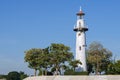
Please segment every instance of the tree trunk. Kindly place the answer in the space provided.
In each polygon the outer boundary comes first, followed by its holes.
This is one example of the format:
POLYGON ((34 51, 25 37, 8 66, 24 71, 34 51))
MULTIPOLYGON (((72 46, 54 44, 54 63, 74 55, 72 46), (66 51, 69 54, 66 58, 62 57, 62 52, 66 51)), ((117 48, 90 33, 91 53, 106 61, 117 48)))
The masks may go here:
POLYGON ((97 59, 97 64, 96 71, 96 75, 98 75, 99 69, 99 64, 97 59))
POLYGON ((54 75, 59 75, 58 70, 58 68, 56 68, 56 74, 54 75))
POLYGON ((73 67, 74 72, 75 71, 75 67, 73 67))
POLYGON ((47 75, 47 68, 45 68, 45 75, 47 75))
POLYGON ((35 71, 34 75, 36 76, 37 70, 36 68, 35 71))
POLYGON ((44 73, 43 68, 41 68, 41 74, 43 77, 44 73))
POLYGON ((96 68, 96 75, 98 75, 99 65, 98 59, 98 55, 96 55, 96 61, 97 59, 96 68))

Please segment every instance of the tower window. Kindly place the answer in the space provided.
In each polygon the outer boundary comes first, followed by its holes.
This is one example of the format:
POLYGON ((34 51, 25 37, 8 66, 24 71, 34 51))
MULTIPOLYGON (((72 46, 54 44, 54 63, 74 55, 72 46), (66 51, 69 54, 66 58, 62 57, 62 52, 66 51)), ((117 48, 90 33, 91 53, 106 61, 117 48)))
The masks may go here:
POLYGON ((77 35, 80 36, 82 34, 80 33, 77 35))
POLYGON ((79 50, 81 50, 81 46, 79 46, 79 50))

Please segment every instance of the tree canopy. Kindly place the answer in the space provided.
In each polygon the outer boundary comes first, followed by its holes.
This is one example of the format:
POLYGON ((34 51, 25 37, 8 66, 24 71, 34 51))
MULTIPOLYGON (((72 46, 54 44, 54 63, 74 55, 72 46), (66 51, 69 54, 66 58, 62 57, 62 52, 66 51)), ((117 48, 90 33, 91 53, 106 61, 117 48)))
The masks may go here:
POLYGON ((114 61, 112 62, 108 65, 107 74, 120 74, 120 60, 116 60, 118 61, 114 61))
POLYGON ((68 61, 72 60, 73 56, 71 52, 70 51, 70 47, 66 46, 63 44, 58 44, 52 43, 50 47, 50 58, 51 56, 50 63, 51 63, 53 68, 55 68, 56 72, 57 75, 59 70, 60 73, 60 68, 66 64, 63 64, 67 61, 68 61))
POLYGON ((20 74, 18 72, 14 71, 10 72, 9 71, 7 78, 7 80, 22 80, 20 78, 20 74))
POLYGON ((65 62, 70 61, 73 59, 73 55, 71 51, 70 52, 70 47, 63 45, 65 44, 60 44, 52 43, 51 45, 46 48, 42 49, 39 49, 35 48, 25 51, 25 62, 28 62, 28 66, 33 69, 35 69, 35 74, 36 76, 36 72, 37 70, 41 70, 41 71, 43 75, 43 68, 45 71, 45 75, 47 75, 48 68, 49 69, 50 69, 54 71, 55 72, 51 72, 54 74, 54 73, 58 74, 60 73, 60 69, 64 66, 65 66, 65 62))
POLYGON ((103 71, 107 71, 108 64, 111 62, 112 52, 107 49, 103 47, 103 45, 98 42, 94 42, 90 44, 88 49, 87 56, 87 61, 89 65, 88 65, 88 67, 93 69, 88 69, 91 70, 95 71, 95 72, 97 75, 99 71, 99 73, 103 71), (89 67, 89 66, 93 66, 91 67, 89 67))
POLYGON ((35 71, 35 77, 36 75, 36 71, 38 70, 39 66, 39 61, 40 57, 39 59, 39 54, 42 54, 42 49, 32 48, 34 49, 31 49, 24 52, 26 53, 24 58, 26 63, 27 61, 28 63, 28 67, 34 69, 35 71))

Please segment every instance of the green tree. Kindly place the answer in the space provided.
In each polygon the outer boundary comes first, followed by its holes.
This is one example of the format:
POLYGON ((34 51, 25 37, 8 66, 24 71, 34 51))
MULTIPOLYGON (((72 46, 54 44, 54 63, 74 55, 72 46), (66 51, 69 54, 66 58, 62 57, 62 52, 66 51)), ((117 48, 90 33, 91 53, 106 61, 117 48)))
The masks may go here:
POLYGON ((38 49, 34 48, 26 51, 24 52, 26 53, 24 59, 25 57, 25 62, 28 62, 28 67, 29 67, 35 70, 35 74, 36 76, 36 71, 39 70, 39 76, 40 74, 44 75, 43 74, 47 75, 48 70, 55 71, 58 75, 58 71, 59 73, 61 68, 64 69, 68 68, 66 67, 68 66, 64 63, 70 61, 71 61, 73 57, 73 55, 70 51, 70 47, 66 46, 63 44, 58 44, 54 43, 52 44, 48 47, 43 49, 38 49))
POLYGON ((7 77, 7 75, 0 75, 0 79, 6 79, 7 77))
POLYGON ((116 60, 115 66, 115 70, 117 74, 120 74, 120 60, 118 60, 117 62, 116 60))
POLYGON ((115 61, 117 62, 111 62, 108 66, 107 74, 120 74, 120 60, 115 61))
POLYGON ((53 67, 54 68, 55 68, 56 75, 58 75, 59 71, 60 73, 60 69, 64 64, 65 66, 65 62, 68 61, 72 60, 73 56, 71 52, 70 51, 70 47, 63 45, 65 44, 60 44, 52 43, 50 46, 50 62, 53 67))
POLYGON ((73 60, 71 61, 70 61, 69 65, 72 66, 72 67, 75 72, 75 68, 78 67, 78 64, 83 64, 78 60, 73 60))
POLYGON ((38 49, 35 48, 31 49, 27 51, 24 52, 26 53, 24 58, 26 63, 27 61, 28 63, 28 67, 34 69, 35 71, 35 75, 36 77, 36 73, 39 68, 40 64, 38 63, 40 62, 39 59, 40 61, 39 55, 42 54, 42 49, 38 49))
POLYGON ((88 64, 92 64, 92 65, 94 69, 96 74, 98 74, 98 72, 106 71, 107 69, 107 67, 111 60, 112 54, 112 52, 107 49, 103 47, 103 45, 98 42, 94 42, 90 44, 88 51, 87 58, 88 64))
POLYGON ((18 72, 14 71, 10 72, 9 71, 7 78, 7 80, 22 80, 20 78, 20 74, 18 72))
POLYGON ((45 75, 47 75, 47 70, 50 66, 50 62, 49 59, 50 61, 49 52, 49 47, 48 47, 44 49, 42 49, 42 53, 38 55, 40 56, 38 57, 39 59, 38 61, 40 68, 41 71, 39 72, 42 72, 42 76, 44 71, 43 70, 44 68, 45 72, 45 75))
POLYGON ((28 75, 21 71, 19 72, 20 76, 20 80, 22 80, 27 77, 28 77, 28 75))

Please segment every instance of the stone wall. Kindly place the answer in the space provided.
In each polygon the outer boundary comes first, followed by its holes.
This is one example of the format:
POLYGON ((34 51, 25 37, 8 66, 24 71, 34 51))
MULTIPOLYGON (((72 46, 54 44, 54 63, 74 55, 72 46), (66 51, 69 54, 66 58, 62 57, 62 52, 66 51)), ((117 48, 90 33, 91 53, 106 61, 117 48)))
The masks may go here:
POLYGON ((7 80, 5 79, 0 79, 1 80, 7 80))
POLYGON ((101 75, 99 76, 39 76, 33 77, 29 77, 23 80, 120 80, 120 75, 101 75))

